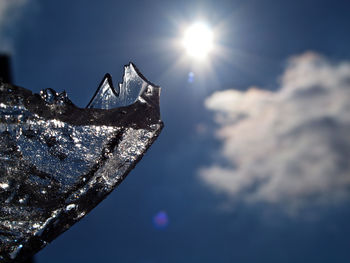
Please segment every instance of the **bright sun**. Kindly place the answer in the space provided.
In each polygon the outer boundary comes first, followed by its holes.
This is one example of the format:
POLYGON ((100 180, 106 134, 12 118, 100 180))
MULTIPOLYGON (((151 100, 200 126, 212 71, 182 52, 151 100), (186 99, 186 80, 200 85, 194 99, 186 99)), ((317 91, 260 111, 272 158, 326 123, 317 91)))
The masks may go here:
POLYGON ((196 59, 201 60, 206 58, 213 48, 213 33, 209 27, 203 23, 197 22, 188 27, 184 34, 183 43, 188 55, 196 59))

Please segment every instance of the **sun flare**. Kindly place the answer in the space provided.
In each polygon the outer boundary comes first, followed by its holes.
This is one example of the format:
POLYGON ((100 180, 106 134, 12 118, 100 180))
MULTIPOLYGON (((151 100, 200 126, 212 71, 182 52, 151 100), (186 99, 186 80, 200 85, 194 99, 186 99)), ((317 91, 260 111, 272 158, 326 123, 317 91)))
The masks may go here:
POLYGON ((213 43, 214 39, 212 30, 205 24, 200 22, 197 22, 188 27, 184 33, 183 41, 183 45, 187 52, 189 56, 199 60, 205 59, 212 50, 213 48, 213 43))

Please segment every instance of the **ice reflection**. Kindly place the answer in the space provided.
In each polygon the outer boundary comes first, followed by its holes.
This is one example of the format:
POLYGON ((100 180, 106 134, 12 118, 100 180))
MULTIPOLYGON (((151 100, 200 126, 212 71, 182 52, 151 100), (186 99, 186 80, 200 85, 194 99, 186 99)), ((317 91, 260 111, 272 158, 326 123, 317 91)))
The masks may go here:
POLYGON ((124 82, 120 86, 119 94, 113 93, 110 76, 104 80, 87 108, 83 109, 76 107, 68 98, 66 92, 58 93, 51 89, 43 90, 40 94, 33 94, 28 90, 0 82, 0 200, 2 204, 0 208, 0 262, 5 263, 13 260, 20 261, 35 253, 84 216, 101 201, 126 177, 160 133, 163 125, 160 119, 159 106, 159 89, 140 75, 134 65, 125 66, 124 82))

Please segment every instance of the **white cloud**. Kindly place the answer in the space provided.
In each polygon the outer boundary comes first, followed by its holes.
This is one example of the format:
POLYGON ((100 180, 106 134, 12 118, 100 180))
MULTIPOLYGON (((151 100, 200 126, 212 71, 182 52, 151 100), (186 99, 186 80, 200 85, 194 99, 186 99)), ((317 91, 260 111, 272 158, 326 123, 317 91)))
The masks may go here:
POLYGON ((3 51, 7 52, 12 51, 12 41, 8 34, 6 32, 9 26, 16 22, 16 21, 21 14, 29 0, 0 0, 0 51, 5 52, 3 51))
POLYGON ((246 92, 231 90, 216 92, 205 101, 205 106, 215 113, 215 120, 218 125, 217 136, 223 143, 218 153, 225 164, 215 163, 200 170, 200 177, 217 191, 226 193, 230 200, 242 199, 248 202, 262 202, 281 205, 291 211, 297 211, 310 205, 336 203, 350 197, 350 62, 334 63, 319 55, 310 52, 291 58, 281 80, 281 88, 275 92, 252 87, 246 92))

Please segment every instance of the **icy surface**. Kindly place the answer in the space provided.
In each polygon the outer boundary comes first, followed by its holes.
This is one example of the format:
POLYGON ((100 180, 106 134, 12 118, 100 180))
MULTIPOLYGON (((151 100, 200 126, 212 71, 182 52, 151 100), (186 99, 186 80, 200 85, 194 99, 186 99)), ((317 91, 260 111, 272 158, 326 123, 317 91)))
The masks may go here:
POLYGON ((2 204, 0 208, 0 262, 9 262, 21 260, 35 253, 84 216, 121 182, 140 159, 159 134, 163 126, 159 114, 159 88, 150 83, 131 64, 125 68, 124 81, 121 85, 119 96, 112 89, 110 76, 104 80, 86 109, 77 108, 68 98, 65 92, 59 94, 49 88, 38 94, 33 94, 27 90, 0 82, 0 197, 2 204))
POLYGON ((130 63, 128 66, 125 66, 125 70, 123 82, 118 86, 118 90, 115 90, 114 88, 109 74, 106 75, 96 93, 87 107, 91 108, 108 109, 124 106, 132 105, 148 87, 151 88, 151 86, 137 71, 134 65, 130 63))

